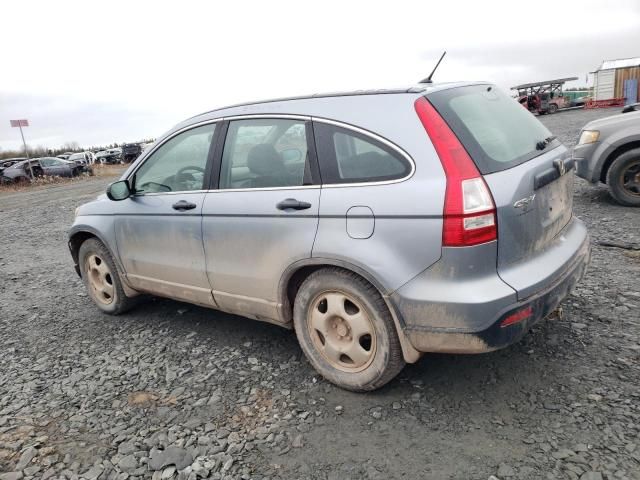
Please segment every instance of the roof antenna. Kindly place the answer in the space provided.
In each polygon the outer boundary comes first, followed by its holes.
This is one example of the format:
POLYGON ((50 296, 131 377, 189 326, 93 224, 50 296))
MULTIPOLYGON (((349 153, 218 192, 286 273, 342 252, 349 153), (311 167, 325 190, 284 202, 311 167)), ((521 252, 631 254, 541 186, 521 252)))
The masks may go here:
POLYGON ((419 82, 419 83, 423 83, 427 84, 432 83, 432 77, 446 54, 445 50, 440 58, 432 71, 429 76, 419 82))

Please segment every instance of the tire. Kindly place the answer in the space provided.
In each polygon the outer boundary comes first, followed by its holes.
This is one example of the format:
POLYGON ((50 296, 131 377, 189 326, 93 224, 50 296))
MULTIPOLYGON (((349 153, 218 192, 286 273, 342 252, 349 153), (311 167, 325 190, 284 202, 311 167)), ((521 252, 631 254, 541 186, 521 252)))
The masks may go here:
POLYGON ((628 151, 617 157, 610 166, 607 172, 606 179, 610 192, 611 196, 619 203, 626 206, 640 206, 640 148, 636 148, 628 151))
POLYGON ((405 365, 400 344, 392 317, 383 299, 375 287, 354 273, 337 268, 324 268, 311 274, 301 285, 294 301, 294 325, 300 346, 310 363, 325 379, 344 389, 358 392, 374 390, 383 386, 395 377, 405 365))
POLYGON ((550 104, 549 103, 548 112, 549 114, 553 114, 557 112, 558 110, 558 108, 557 104, 552 104, 554 103, 550 104))
POLYGON ((135 300, 125 295, 116 265, 108 249, 97 238, 90 238, 83 242, 79 250, 78 260, 83 281, 89 295, 99 309, 108 314, 117 315, 124 313, 135 305, 135 300))

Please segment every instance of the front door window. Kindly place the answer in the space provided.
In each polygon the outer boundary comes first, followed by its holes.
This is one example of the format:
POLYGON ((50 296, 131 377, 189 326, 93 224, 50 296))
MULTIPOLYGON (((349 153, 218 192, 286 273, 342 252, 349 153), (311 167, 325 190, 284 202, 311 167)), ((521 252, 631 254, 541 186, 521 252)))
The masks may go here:
POLYGON ((215 124, 210 124, 192 129, 175 136, 163 144, 143 163, 134 176, 134 187, 136 194, 193 191, 206 189, 204 183, 206 166, 211 143, 215 129, 215 124))

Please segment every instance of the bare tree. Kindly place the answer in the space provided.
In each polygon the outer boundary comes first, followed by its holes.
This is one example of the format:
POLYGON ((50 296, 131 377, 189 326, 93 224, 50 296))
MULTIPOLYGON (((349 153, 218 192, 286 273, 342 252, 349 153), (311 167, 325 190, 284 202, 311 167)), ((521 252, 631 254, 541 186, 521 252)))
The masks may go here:
POLYGON ((69 141, 71 142, 66 142, 62 147, 68 151, 75 151, 80 149, 80 146, 78 142, 76 141, 69 141))

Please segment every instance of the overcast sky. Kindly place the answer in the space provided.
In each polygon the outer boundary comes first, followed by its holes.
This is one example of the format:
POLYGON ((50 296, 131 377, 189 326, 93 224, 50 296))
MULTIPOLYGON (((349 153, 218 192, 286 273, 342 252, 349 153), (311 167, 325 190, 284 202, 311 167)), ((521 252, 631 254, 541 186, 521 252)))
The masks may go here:
POLYGON ((321 2, 289 1, 111 1, 46 1, 2 2, 0 9, 0 150, 20 147, 19 131, 9 127, 9 119, 28 118, 32 126, 24 130, 28 144, 55 147, 74 140, 85 146, 155 137, 186 117, 214 108, 243 101, 328 91, 411 85, 428 74, 443 49, 449 51, 434 80, 490 80, 505 88, 520 83, 570 76, 581 78, 575 85, 585 85, 585 74, 596 69, 603 59, 640 56, 640 0, 558 0, 553 2, 473 1, 371 1, 325 0, 321 2))

